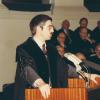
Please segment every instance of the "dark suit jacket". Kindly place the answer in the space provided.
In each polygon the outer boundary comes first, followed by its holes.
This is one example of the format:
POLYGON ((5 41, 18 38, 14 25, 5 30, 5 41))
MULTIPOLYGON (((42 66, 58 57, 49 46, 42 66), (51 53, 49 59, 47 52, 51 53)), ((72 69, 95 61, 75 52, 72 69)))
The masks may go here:
MULTIPOLYGON (((32 85, 36 79, 41 78, 47 83, 49 83, 49 78, 50 78, 52 86, 53 87, 67 87, 67 81, 65 81, 67 78, 68 77, 59 77, 62 78, 62 82, 66 82, 65 85, 66 86, 59 85, 58 80, 58 79, 60 80, 57 73, 59 68, 56 66, 58 66, 57 62, 59 62, 59 60, 57 52, 55 48, 48 42, 47 43, 47 52, 48 50, 47 55, 48 59, 46 59, 46 58, 42 51, 39 47, 34 40, 33 41, 31 37, 22 44, 17 47, 16 52, 16 57, 17 67, 15 81, 15 93, 14 100, 25 100, 25 96, 24 94, 25 88, 33 87, 32 86, 32 85)), ((63 72, 58 72, 63 76, 65 76, 62 74, 65 74, 65 71, 61 71, 63 72)), ((60 65, 59 67, 61 67, 60 65)))
MULTIPOLYGON (((80 27, 79 27, 74 30, 74 34, 75 38, 78 38, 80 30, 80 27)), ((90 36, 91 38, 91 33, 92 31, 91 30, 87 28, 88 32, 88 33, 90 36)))
POLYGON ((96 43, 100 43, 100 30, 97 26, 92 32, 92 34, 91 34, 93 39, 94 39, 96 43))

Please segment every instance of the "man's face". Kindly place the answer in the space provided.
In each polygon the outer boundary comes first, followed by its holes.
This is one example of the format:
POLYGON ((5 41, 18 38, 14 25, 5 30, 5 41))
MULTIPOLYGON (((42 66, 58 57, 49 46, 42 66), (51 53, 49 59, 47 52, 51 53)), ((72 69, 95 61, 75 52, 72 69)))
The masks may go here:
POLYGON ((100 45, 96 47, 95 51, 98 58, 100 58, 100 45))
POLYGON ((87 29, 82 29, 80 32, 80 38, 83 40, 87 39, 88 37, 87 29))
POLYGON ((63 21, 62 27, 67 30, 68 28, 69 30, 70 24, 68 21, 65 21, 64 23, 63 21))
POLYGON ((58 52, 61 57, 63 57, 65 52, 64 53, 64 48, 60 46, 56 46, 58 52))
POLYGON ((59 34, 57 38, 57 40, 60 42, 58 43, 64 44, 65 40, 66 37, 64 33, 63 32, 59 34))
POLYGON ((43 29, 41 29, 41 33, 40 33, 42 38, 45 40, 47 40, 51 39, 51 37, 54 31, 53 26, 51 20, 50 20, 46 21, 46 22, 43 27, 43 29))
POLYGON ((86 28, 88 24, 86 20, 82 20, 80 24, 80 27, 83 28, 85 27, 86 28))

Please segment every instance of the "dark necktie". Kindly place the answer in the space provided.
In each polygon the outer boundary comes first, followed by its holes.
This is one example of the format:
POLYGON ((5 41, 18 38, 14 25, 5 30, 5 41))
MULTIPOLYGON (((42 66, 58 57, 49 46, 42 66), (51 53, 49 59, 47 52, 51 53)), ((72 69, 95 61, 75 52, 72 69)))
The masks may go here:
POLYGON ((46 55, 47 53, 46 45, 44 43, 42 46, 43 53, 46 55))
POLYGON ((43 53, 45 54, 46 59, 48 63, 49 73, 49 82, 50 86, 52 86, 50 76, 51 76, 50 73, 50 64, 47 56, 47 52, 46 45, 44 43, 42 46, 43 53))

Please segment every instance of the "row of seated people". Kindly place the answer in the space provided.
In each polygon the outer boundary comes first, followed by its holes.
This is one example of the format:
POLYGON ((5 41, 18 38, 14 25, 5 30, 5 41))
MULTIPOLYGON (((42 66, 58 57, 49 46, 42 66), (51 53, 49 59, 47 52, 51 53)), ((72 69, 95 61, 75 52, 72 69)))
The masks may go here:
MULTIPOLYGON (((54 46, 58 48, 58 44, 59 45, 63 48, 64 48, 64 52, 66 53, 67 52, 72 52, 72 53, 81 55, 82 59, 80 60, 86 60, 86 59, 95 63, 98 64, 99 70, 100 68, 100 43, 96 44, 96 45, 91 43, 91 41, 88 37, 87 30, 86 28, 81 28, 79 35, 80 37, 79 41, 77 37, 77 40, 75 40, 79 42, 75 42, 74 40, 74 42, 69 44, 67 40, 66 42, 66 38, 68 41, 68 37, 67 39, 65 32, 62 32, 62 31, 52 36, 56 36, 54 37, 52 37, 51 41, 54 46)), ((93 68, 89 68, 90 72, 93 73, 100 74, 100 70, 98 71, 97 71, 93 68)), ((92 64, 89 65, 92 66, 90 65, 97 66, 92 63, 92 64)), ((60 54, 60 55, 64 55, 62 54, 64 53, 60 54)), ((69 68, 71 68, 70 66, 69 68)), ((74 75, 75 77, 75 74, 74 75)))
POLYGON ((74 31, 73 32, 70 28, 69 30, 70 24, 68 20, 64 20, 62 23, 62 25, 61 30, 60 28, 57 32, 56 29, 52 37, 51 41, 52 41, 54 45, 56 45, 60 43, 60 45, 62 45, 65 49, 65 51, 75 53, 80 52, 84 54, 86 58, 95 62, 96 63, 100 64, 100 45, 99 47, 100 43, 100 21, 98 21, 97 26, 92 32, 91 30, 87 28, 88 22, 89 21, 85 18, 81 18, 83 19, 80 19, 80 26, 74 31))
POLYGON ((97 23, 97 26, 92 30, 88 28, 88 19, 84 17, 80 19, 79 23, 79 27, 77 27, 74 31, 71 29, 70 28, 70 22, 68 20, 64 20, 62 23, 61 27, 58 31, 57 29, 58 34, 60 32, 64 32, 68 38, 69 43, 71 43, 74 39, 76 41, 77 38, 79 38, 80 29, 82 28, 86 28, 87 30, 88 37, 93 41, 91 42, 100 43, 100 19, 97 23))

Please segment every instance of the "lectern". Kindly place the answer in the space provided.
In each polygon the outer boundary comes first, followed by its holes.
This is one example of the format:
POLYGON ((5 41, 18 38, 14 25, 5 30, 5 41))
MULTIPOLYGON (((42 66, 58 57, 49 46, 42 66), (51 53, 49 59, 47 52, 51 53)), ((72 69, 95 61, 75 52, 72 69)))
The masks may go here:
MULTIPOLYGON (((51 94, 49 98, 45 100, 87 100, 87 97, 86 88, 54 88, 52 89, 51 90, 51 94)), ((37 89, 26 89, 25 92, 25 100, 44 100, 40 93, 41 92, 37 89)))
MULTIPOLYGON (((88 100, 88 96, 87 93, 88 93, 85 85, 85 81, 82 79, 78 79, 72 78, 74 79, 68 79, 68 88, 52 88, 51 90, 51 94, 49 98, 45 100, 88 100)), ((25 100, 44 100, 42 96, 41 95, 40 91, 37 89, 26 89, 25 92, 25 100)), ((92 81, 90 81, 90 87, 91 89, 95 88, 100 87, 100 78, 96 78, 96 79, 98 83, 99 84, 96 84, 92 81)))

